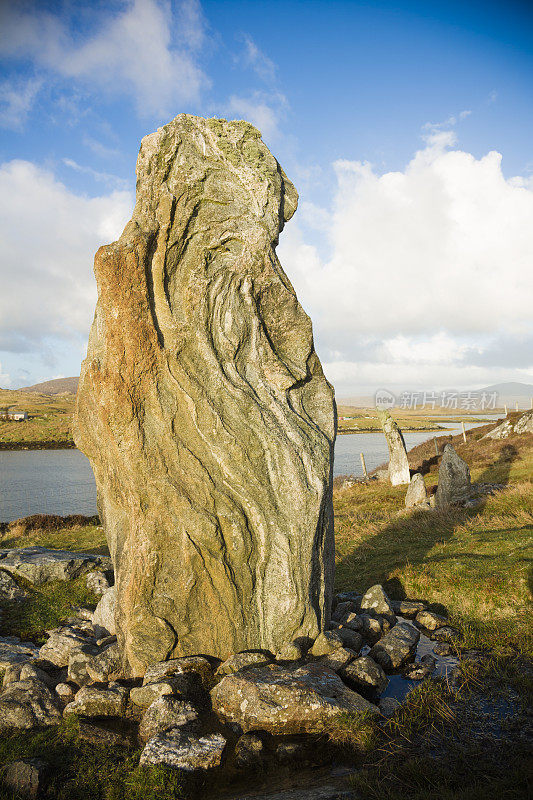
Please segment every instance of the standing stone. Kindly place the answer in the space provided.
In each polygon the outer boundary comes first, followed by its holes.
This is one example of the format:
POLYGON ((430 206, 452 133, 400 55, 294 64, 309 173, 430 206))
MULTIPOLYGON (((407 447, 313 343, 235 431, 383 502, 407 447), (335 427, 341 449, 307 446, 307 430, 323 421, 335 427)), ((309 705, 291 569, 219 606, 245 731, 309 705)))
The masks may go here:
POLYGON ((410 480, 405 499, 405 508, 411 508, 426 502, 426 489, 423 476, 419 473, 415 473, 410 480))
POLYGON ((436 508, 445 508, 451 505, 455 505, 463 503, 469 498, 471 491, 471 481, 469 468, 467 464, 455 451, 451 444, 447 444, 444 449, 444 453, 439 470, 438 485, 435 500, 436 508))
POLYGON ((334 563, 331 473, 335 432, 335 399, 314 350, 311 324, 275 254, 279 233, 296 209, 298 193, 251 124, 183 115, 143 139, 137 163, 137 200, 133 216, 118 241, 99 250, 94 261, 99 297, 80 381, 74 427, 75 442, 91 461, 98 489, 99 504, 114 565, 117 589, 116 626, 126 674, 141 675, 149 663, 198 652, 222 658, 246 649, 278 650, 287 642, 302 637, 315 638, 328 622, 334 563))
POLYGON ((388 469, 389 479, 392 485, 410 484, 410 472, 405 442, 401 430, 388 411, 384 410, 378 410, 378 416, 386 439, 389 452, 389 465, 388 469))

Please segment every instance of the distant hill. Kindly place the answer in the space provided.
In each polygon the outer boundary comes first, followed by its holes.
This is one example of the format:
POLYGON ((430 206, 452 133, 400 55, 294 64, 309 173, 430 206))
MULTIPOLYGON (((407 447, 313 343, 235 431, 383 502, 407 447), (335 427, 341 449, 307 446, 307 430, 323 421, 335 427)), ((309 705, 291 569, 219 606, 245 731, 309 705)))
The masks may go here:
POLYGON ((533 397, 533 385, 516 382, 509 382, 492 385, 478 390, 480 392, 486 392, 488 393, 495 392, 502 398, 510 397, 514 399, 523 398, 529 398, 533 397))
POLYGON ((45 395, 76 394, 78 386, 79 378, 77 377, 68 377, 66 378, 62 378, 50 380, 27 387, 21 387, 21 390, 28 392, 33 392, 45 395))

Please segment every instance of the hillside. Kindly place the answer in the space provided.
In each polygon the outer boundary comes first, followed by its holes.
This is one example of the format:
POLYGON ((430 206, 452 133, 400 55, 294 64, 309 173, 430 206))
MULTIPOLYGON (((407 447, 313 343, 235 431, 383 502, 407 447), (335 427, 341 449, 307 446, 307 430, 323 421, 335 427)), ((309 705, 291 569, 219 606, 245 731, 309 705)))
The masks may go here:
POLYGON ((73 394, 63 395, 48 395, 26 390, 12 390, 0 389, 0 410, 6 409, 26 411, 29 417, 27 421, 18 422, 0 419, 0 450, 7 449, 70 447, 74 446, 71 431, 71 422, 74 405, 74 398, 73 394))
POLYGON ((43 395, 49 395, 70 394, 75 395, 77 391, 78 385, 79 377, 68 377, 64 378, 53 379, 27 387, 21 387, 20 391, 36 393, 43 395))

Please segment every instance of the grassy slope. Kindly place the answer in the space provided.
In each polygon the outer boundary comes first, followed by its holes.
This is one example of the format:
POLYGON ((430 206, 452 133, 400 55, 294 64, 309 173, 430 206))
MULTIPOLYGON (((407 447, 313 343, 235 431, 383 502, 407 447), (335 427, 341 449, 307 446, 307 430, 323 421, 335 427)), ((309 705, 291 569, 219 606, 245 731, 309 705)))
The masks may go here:
POLYGON ((27 411, 29 416, 27 421, 20 422, 0 420, 0 445, 5 444, 45 443, 66 443, 73 444, 71 430, 71 421, 74 405, 74 397, 70 395, 51 397, 21 390, 0 390, 0 410, 9 406, 13 409, 27 411))

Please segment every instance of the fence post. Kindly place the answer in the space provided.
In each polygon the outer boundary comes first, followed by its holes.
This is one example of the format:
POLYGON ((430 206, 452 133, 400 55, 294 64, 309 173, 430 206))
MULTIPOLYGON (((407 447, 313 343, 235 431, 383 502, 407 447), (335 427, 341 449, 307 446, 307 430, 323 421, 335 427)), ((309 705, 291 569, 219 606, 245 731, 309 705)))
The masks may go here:
POLYGON ((507 405, 505 403, 504 407, 505 417, 507 417, 508 413, 507 405))
POLYGON ((466 443, 466 434, 464 421, 462 421, 461 424, 462 428, 462 432, 463 438, 464 443, 466 443))
POLYGON ((360 455, 363 472, 365 479, 368 480, 368 475, 365 462, 364 454, 361 451, 360 455))

